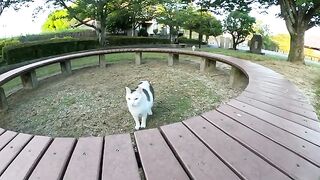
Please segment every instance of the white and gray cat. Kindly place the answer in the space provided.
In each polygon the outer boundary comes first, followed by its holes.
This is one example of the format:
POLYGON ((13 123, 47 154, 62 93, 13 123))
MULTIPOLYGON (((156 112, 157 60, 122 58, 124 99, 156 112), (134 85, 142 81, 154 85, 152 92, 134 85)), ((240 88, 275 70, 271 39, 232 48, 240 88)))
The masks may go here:
POLYGON ((152 115, 152 109, 154 101, 154 91, 152 86, 149 81, 141 81, 138 86, 135 90, 130 90, 130 88, 126 87, 126 99, 128 108, 135 121, 135 129, 138 130, 141 128, 145 128, 146 126, 147 115, 152 115), (141 125, 140 122, 140 117, 141 119, 141 125))

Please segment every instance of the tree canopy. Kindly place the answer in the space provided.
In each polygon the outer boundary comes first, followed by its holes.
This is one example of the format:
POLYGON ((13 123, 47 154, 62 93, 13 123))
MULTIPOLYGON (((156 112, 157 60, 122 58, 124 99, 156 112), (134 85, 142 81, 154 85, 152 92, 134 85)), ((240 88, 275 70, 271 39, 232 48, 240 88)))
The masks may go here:
POLYGON ((4 10, 11 7, 15 10, 17 10, 21 8, 21 6, 22 6, 29 2, 33 2, 33 0, 1 0, 0 3, 0 15, 2 14, 4 10))
POLYGON ((71 28, 71 24, 72 24, 68 13, 66 9, 62 9, 64 10, 57 10, 49 14, 47 19, 42 26, 42 31, 44 32, 48 32, 65 30, 71 28))
POLYGON ((250 34, 254 32, 253 27, 253 26, 255 22, 255 18, 249 16, 248 13, 238 11, 234 11, 230 13, 224 21, 224 25, 226 32, 230 33, 232 37, 233 41, 233 49, 236 50, 238 44, 239 44, 245 41, 246 37, 250 34))

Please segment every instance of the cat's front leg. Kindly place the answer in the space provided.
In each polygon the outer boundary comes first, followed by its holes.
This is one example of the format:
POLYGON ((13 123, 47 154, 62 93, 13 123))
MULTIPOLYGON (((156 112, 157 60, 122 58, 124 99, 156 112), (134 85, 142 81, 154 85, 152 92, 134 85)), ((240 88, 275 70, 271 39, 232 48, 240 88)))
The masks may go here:
POLYGON ((133 117, 135 121, 135 129, 138 130, 139 130, 140 127, 139 116, 133 116, 133 117))
POLYGON ((147 114, 146 114, 142 116, 141 127, 142 128, 146 128, 146 126, 147 114))

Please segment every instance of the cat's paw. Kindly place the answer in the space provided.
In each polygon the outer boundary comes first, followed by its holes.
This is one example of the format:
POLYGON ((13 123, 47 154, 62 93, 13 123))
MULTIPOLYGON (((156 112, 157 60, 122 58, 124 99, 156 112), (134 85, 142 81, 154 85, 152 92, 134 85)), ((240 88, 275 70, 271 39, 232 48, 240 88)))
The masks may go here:
POLYGON ((142 123, 140 127, 141 129, 145 129, 146 127, 145 123, 144 126, 142 123))
POLYGON ((150 110, 148 113, 148 115, 153 115, 152 111, 150 110))
POLYGON ((137 124, 135 127, 135 130, 139 130, 140 128, 139 124, 138 126, 137 124))

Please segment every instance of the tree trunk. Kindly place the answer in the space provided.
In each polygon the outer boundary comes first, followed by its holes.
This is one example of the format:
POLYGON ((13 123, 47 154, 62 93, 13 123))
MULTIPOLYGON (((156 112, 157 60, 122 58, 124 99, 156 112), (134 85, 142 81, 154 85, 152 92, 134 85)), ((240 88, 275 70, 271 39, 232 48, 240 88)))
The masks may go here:
POLYGON ((206 35, 206 42, 208 45, 209 36, 210 35, 206 35))
POLYGON ((169 26, 169 32, 170 30, 169 34, 169 38, 171 42, 173 42, 172 35, 173 30, 173 26, 169 26))
POLYGON ((192 39, 192 30, 190 28, 189 33, 189 39, 192 39))
POLYGON ((236 37, 232 35, 233 45, 233 50, 237 50, 237 46, 238 44, 236 42, 236 37))
POLYGON ((303 27, 300 27, 298 26, 294 33, 290 33, 290 49, 288 57, 288 61, 293 63, 300 64, 305 64, 304 59, 305 58, 304 51, 304 39, 305 31, 303 27))
POLYGON ((201 48, 202 40, 203 36, 200 32, 198 37, 199 45, 199 50, 201 48))
POLYGON ((106 45, 106 23, 103 19, 100 23, 100 30, 99 43, 101 47, 107 46, 106 45))

